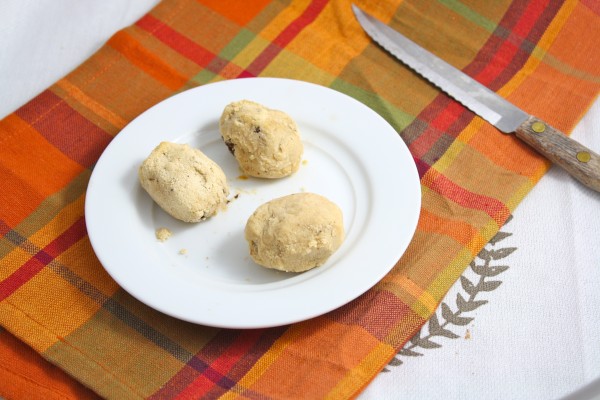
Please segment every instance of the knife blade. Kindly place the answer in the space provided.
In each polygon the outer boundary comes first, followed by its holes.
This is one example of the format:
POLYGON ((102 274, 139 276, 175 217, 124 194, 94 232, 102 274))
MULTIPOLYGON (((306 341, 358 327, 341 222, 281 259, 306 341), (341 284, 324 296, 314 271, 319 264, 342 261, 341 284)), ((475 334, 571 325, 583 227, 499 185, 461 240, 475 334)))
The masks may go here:
POLYGON ((586 186, 600 193, 600 156, 591 150, 540 119, 527 113, 461 71, 418 45, 397 31, 352 4, 353 12, 365 32, 378 44, 406 65, 469 109, 504 133, 513 133, 522 140, 548 159, 561 167, 586 186))

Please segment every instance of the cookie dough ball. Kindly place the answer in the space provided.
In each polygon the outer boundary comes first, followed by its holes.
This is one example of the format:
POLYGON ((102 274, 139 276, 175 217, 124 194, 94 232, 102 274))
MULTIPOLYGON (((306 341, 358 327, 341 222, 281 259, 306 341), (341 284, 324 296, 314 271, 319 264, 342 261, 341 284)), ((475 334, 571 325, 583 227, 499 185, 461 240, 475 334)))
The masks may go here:
POLYGON ((344 240, 343 216, 339 207, 325 197, 311 193, 298 193, 272 200, 258 207, 248 220, 245 229, 245 237, 249 244, 250 255, 256 263, 265 267, 290 272, 302 272, 324 264, 329 257, 337 250, 344 240))
POLYGON ((303 152, 303 146, 297 126, 291 117, 282 111, 270 109, 251 101, 243 100, 226 105, 220 120, 220 128, 221 134, 226 144, 237 160, 243 173, 250 176, 264 178, 280 178, 290 175, 298 170, 303 152))
POLYGON ((197 222, 209 218, 226 205, 229 192, 225 174, 219 166, 198 149, 193 148, 186 144, 179 144, 167 142, 161 142, 151 153, 139 168, 138 174, 141 185, 161 208, 175 218, 187 222, 197 222))

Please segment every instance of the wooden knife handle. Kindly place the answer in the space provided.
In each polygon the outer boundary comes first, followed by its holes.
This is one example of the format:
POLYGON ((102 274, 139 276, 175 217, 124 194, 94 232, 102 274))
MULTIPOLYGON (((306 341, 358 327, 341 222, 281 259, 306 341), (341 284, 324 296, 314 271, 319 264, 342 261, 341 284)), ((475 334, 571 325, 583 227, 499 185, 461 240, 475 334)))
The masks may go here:
POLYGON ((575 178, 588 187, 596 191, 600 192, 600 156, 583 145, 554 128, 538 118, 531 116, 528 120, 521 125, 515 132, 517 136, 551 161, 564 169, 575 178))

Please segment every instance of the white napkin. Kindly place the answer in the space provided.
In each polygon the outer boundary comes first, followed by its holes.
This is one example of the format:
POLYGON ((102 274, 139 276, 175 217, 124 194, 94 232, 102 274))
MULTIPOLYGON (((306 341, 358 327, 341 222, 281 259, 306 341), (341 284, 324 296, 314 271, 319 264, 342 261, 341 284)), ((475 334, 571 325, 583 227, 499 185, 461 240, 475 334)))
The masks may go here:
POLYGON ((4 16, 0 29, 0 119, 9 114, 74 69, 88 58, 106 42, 114 32, 132 24, 161 0, 114 0, 92 1, 68 0, 1 0, 0 5, 0 15, 4 16))
MULTIPOLYGON (((448 323, 447 328, 459 337, 452 339, 437 335, 429 340, 442 347, 428 349, 408 343, 408 347, 423 356, 398 356, 403 364, 388 367, 389 372, 381 373, 359 399, 462 399, 558 399, 575 391, 600 376, 600 208, 600 194, 584 187, 558 167, 553 167, 515 211, 513 218, 501 231, 512 234, 485 248, 507 257, 489 262, 493 266, 509 266, 505 271, 483 280, 503 283, 487 285, 492 291, 476 293, 475 299, 488 301, 472 311, 459 313, 459 317, 474 318, 465 326, 448 323)), ((597 101, 572 133, 574 138, 600 154, 600 100, 597 101)), ((444 301, 454 314, 458 310, 457 295, 465 299, 469 297, 459 280, 450 290, 444 301)), ((475 285, 480 277, 470 267, 463 275, 475 285)), ((445 321, 440 308, 436 314, 441 325, 445 321)), ((484 265, 485 261, 477 257, 475 265, 484 265)), ((428 336, 427 325, 420 336, 428 336)), ((600 387, 594 391, 600 397, 600 387)))

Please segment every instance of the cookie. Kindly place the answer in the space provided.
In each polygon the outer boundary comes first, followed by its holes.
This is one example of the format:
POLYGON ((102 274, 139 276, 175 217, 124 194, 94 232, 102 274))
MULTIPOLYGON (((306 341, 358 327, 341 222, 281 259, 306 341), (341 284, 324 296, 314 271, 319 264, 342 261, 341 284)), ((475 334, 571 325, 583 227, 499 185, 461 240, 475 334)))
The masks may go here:
POLYGON ((264 267, 290 272, 302 272, 324 264, 327 260, 341 245, 345 237, 342 211, 337 205, 321 195, 310 193, 297 193, 272 200, 259 206, 249 218, 245 227, 245 237, 248 242, 251 258, 258 264, 264 267))
POLYGON ((298 170, 303 152, 303 144, 295 121, 288 115, 282 111, 270 109, 260 104, 246 100, 231 103, 226 106, 220 118, 220 131, 224 141, 238 162, 243 173, 250 176, 264 178, 280 178, 291 175, 298 170))
POLYGON ((175 218, 187 222, 197 222, 209 218, 226 206, 229 192, 225 174, 219 166, 201 151, 186 144, 179 144, 167 142, 161 142, 140 166, 138 173, 141 185, 151 197, 162 209, 175 218))

